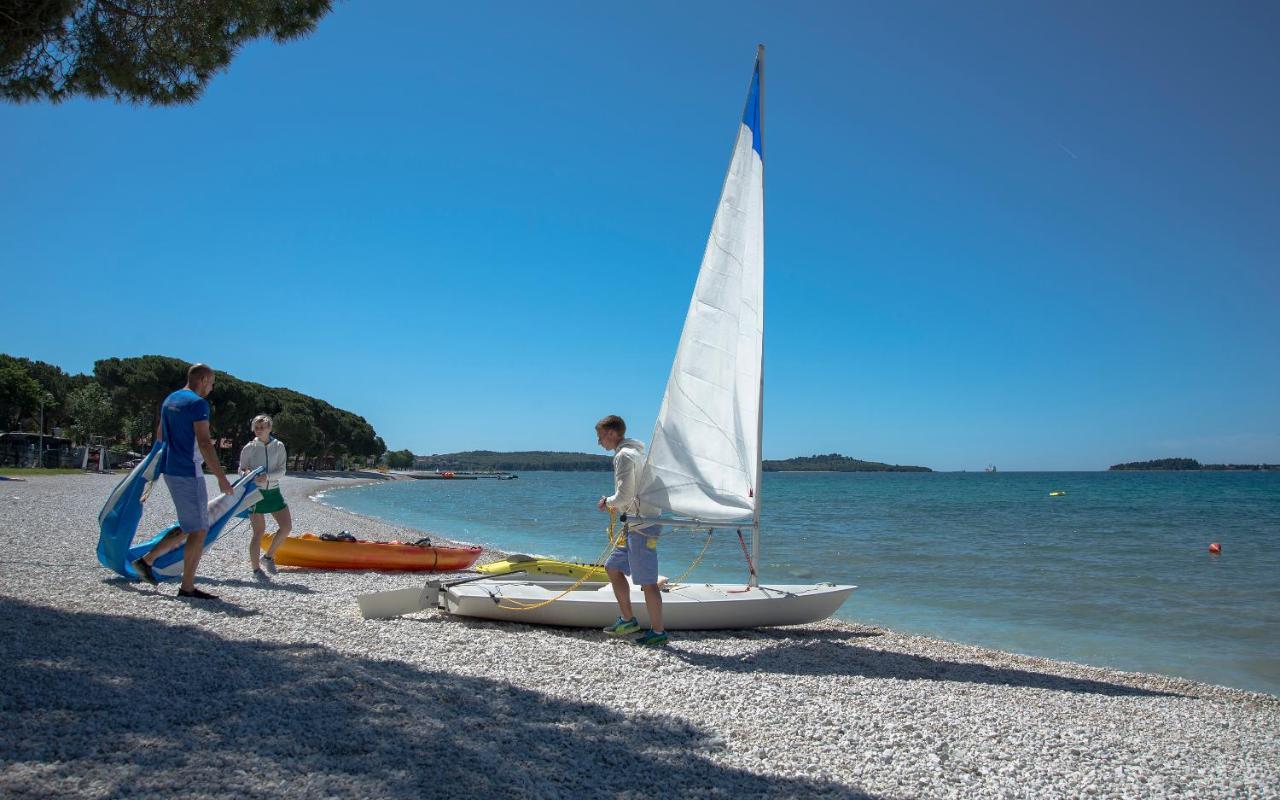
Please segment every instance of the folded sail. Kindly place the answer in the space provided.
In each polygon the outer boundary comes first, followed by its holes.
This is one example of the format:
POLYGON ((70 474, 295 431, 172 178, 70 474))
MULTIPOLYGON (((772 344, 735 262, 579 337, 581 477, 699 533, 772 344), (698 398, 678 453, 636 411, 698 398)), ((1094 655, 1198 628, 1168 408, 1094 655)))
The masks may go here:
POLYGON ((754 516, 759 473, 763 335, 763 152, 760 99, 760 65, 757 61, 743 117, 652 440, 639 491, 641 499, 673 514, 717 522, 740 521, 754 516))
MULTIPOLYGON (((231 495, 217 495, 207 503, 210 526, 205 537, 202 552, 206 552, 220 540, 220 536, 235 517, 246 518, 252 507, 263 498, 253 479, 265 471, 263 467, 257 467, 252 471, 241 476, 233 483, 231 495)), ((180 580, 182 576, 185 544, 156 558, 152 566, 154 576, 160 580, 180 580)), ((132 561, 146 554, 162 539, 179 526, 175 524, 162 530, 149 540, 131 547, 128 552, 129 573, 133 572, 132 561)))
MULTIPOLYGON (((106 501, 99 515, 100 537, 97 549, 98 560, 104 566, 131 580, 138 580, 131 562, 147 552, 177 525, 169 526, 144 543, 132 544, 143 515, 143 504, 152 484, 159 480, 166 444, 158 440, 147 455, 116 487, 106 501)), ((262 498, 253 479, 264 470, 260 467, 236 479, 231 495, 220 495, 209 502, 210 526, 203 545, 206 551, 214 544, 232 518, 247 515, 248 509, 262 498)), ((184 545, 157 558, 153 566, 156 577, 162 579, 177 579, 181 577, 184 545)))

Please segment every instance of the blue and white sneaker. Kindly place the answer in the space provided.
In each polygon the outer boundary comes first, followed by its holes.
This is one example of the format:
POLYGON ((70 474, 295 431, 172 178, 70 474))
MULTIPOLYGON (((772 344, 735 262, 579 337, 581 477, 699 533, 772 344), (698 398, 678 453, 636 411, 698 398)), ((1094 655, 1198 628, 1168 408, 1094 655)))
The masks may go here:
POLYGON ((604 633, 610 636, 619 637, 629 635, 641 629, 635 617, 625 620, 620 616, 615 623, 603 629, 604 633))
POLYGON ((669 639, 668 635, 665 631, 659 632, 655 632, 651 630, 647 630, 640 636, 633 640, 635 644, 645 646, 663 646, 667 645, 669 639))

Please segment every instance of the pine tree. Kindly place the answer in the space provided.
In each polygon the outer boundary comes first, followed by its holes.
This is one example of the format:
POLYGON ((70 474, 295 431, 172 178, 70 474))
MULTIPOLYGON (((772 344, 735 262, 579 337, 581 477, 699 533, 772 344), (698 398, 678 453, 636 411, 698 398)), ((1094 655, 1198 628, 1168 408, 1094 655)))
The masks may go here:
POLYGON ((79 95, 162 105, 196 101, 212 76, 227 67, 242 44, 269 35, 279 43, 308 34, 331 8, 330 0, 23 0, 10 0, 0 18, 0 97, 13 101, 60 100, 79 95))

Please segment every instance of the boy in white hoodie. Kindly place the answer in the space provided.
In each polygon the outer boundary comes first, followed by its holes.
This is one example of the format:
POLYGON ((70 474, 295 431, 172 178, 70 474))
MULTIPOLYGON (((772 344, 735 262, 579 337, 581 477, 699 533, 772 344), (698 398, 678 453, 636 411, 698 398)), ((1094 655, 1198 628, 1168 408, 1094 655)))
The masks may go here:
POLYGON ((280 491, 280 480, 286 472, 287 452, 282 442, 271 436, 272 418, 262 413, 254 418, 251 425, 255 437, 241 450, 239 467, 242 475, 261 465, 265 471, 255 479, 263 498, 252 509, 250 519, 252 531, 249 554, 254 574, 265 579, 261 564, 273 575, 277 572, 274 557, 277 550, 292 530, 291 513, 280 491), (271 513, 278 526, 266 555, 260 556, 262 539, 266 528, 265 513, 271 513))
MULTIPOLYGON (((628 579, 642 587, 651 627, 635 640, 638 645, 661 646, 667 644, 668 636, 664 629, 662 614, 662 598, 658 583, 658 565, 657 548, 661 525, 650 524, 630 527, 626 541, 616 547, 604 564, 620 608, 620 616, 614 624, 603 630, 610 636, 624 636, 641 630, 633 613, 628 579)), ((615 493, 598 501, 597 506, 600 510, 648 518, 654 517, 660 512, 656 507, 642 503, 637 496, 638 482, 644 461, 644 444, 636 440, 625 438, 626 427, 622 417, 608 415, 596 424, 598 442, 602 447, 615 453, 613 460, 615 493)))

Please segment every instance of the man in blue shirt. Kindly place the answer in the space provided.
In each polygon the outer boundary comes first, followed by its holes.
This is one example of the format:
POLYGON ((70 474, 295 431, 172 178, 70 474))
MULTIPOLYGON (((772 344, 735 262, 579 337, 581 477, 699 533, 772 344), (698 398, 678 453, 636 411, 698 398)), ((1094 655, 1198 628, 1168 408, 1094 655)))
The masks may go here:
POLYGON ((151 550, 132 563, 137 574, 154 586, 158 583, 151 569, 155 559, 185 543, 182 581, 178 596, 200 599, 216 599, 215 595, 196 589, 194 580, 209 525, 207 492, 201 464, 208 464, 224 494, 231 494, 232 488, 219 461, 209 433, 209 404, 205 399, 214 387, 214 370, 207 365, 198 363, 189 367, 186 386, 168 396, 162 404, 157 438, 167 442, 161 469, 177 512, 179 527, 160 540, 151 550))

